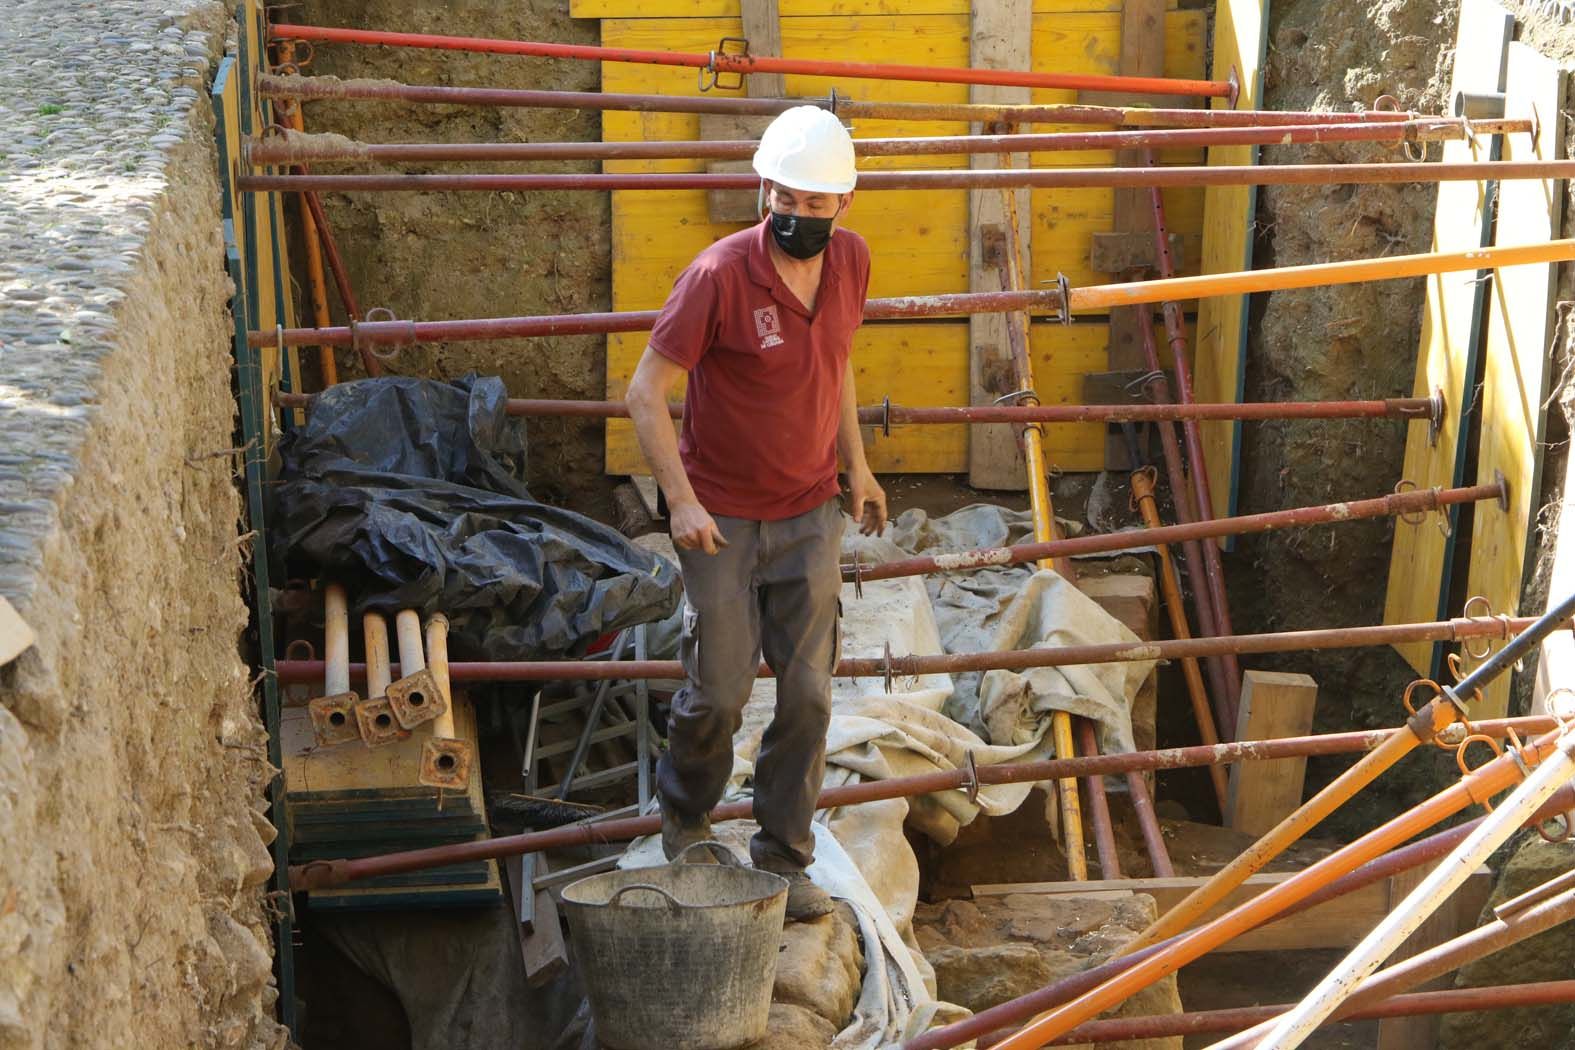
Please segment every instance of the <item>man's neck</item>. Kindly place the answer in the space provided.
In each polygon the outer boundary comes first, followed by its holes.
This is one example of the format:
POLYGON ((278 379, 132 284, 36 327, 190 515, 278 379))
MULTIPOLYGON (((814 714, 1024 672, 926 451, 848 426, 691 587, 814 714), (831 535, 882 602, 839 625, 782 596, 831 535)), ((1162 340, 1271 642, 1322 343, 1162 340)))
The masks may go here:
POLYGON ((798 259, 785 252, 775 243, 774 239, 768 239, 768 250, 774 266, 778 273, 785 281, 798 282, 817 278, 822 268, 825 253, 823 251, 808 259, 798 259))

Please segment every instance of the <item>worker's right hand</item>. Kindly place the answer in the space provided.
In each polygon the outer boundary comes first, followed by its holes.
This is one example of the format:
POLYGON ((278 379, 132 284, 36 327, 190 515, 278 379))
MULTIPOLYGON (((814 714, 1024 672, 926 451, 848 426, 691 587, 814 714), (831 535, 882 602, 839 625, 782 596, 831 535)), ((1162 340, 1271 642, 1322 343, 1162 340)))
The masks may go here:
POLYGON ((719 549, 728 545, 720 530, 711 516, 697 500, 669 506, 669 515, 671 536, 676 546, 685 549, 700 550, 709 555, 715 555, 719 549))

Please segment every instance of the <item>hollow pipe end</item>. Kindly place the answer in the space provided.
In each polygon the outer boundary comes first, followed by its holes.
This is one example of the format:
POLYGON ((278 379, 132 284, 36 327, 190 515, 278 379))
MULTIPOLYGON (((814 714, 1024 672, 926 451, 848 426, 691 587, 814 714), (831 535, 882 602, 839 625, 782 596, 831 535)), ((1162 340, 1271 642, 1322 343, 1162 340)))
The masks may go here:
POLYGON ((324 889, 346 884, 350 881, 347 859, 316 860, 300 865, 290 866, 288 870, 289 884, 292 891, 306 891, 324 889))
POLYGON ((1475 120, 1503 119, 1506 109, 1506 94, 1501 92, 1472 92, 1461 90, 1455 93, 1452 108, 1454 116, 1475 120))

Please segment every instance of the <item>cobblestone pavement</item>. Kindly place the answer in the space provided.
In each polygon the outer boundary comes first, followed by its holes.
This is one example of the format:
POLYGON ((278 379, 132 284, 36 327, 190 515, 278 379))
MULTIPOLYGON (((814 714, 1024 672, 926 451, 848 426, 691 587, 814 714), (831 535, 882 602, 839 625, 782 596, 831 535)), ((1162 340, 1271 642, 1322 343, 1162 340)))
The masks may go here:
POLYGON ((205 121, 193 121, 193 109, 205 98, 228 24, 224 4, 203 0, 159 4, 127 0, 6 0, 0 4, 0 250, 0 596, 25 600, 38 565, 40 541, 53 526, 56 500, 73 473, 73 462, 98 397, 102 358, 113 346, 115 321, 140 253, 154 205, 163 190, 166 153, 186 134, 207 133, 205 121))

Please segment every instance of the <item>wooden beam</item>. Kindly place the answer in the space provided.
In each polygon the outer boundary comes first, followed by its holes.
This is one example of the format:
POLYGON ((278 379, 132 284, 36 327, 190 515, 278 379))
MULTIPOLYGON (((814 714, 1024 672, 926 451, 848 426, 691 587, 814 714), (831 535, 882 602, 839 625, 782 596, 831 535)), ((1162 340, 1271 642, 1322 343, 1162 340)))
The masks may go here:
MULTIPOLYGON (((565 941, 555 900, 548 889, 537 890, 531 883, 535 880, 527 876, 520 856, 505 858, 511 908, 518 920, 521 911, 520 902, 525 894, 533 895, 532 923, 519 923, 520 948, 528 987, 541 988, 567 969, 569 964, 565 941)), ((537 854, 535 858, 534 875, 547 874, 546 857, 537 854)))
MULTIPOLYGON (((1360 941, 1382 917, 1388 914, 1396 891, 1391 888, 1391 880, 1384 880, 1306 910, 1288 921, 1261 926, 1221 946, 1220 952, 1313 950, 1352 947, 1360 941)), ((1179 876, 1168 878, 1146 878, 1044 883, 989 884, 972 886, 973 897, 1019 894, 1043 894, 1069 896, 1097 895, 1096 900, 1122 893, 1144 893, 1153 896, 1162 915, 1207 881, 1206 876, 1179 876)), ((1257 873, 1194 925, 1201 924, 1293 877, 1293 872, 1257 873)), ((1484 901, 1491 890, 1492 872, 1484 866, 1472 874, 1456 899, 1484 901)))
MULTIPOLYGON (((973 0, 971 7, 970 64, 973 68, 1024 70, 1031 69, 1032 0, 973 0)), ((969 404, 987 404, 1014 390, 1006 314, 980 314, 969 319, 969 404)), ((1005 244, 1004 225, 1007 221, 1004 193, 997 190, 975 190, 968 193, 969 288, 974 291, 993 291, 1002 289, 999 253, 1005 244)), ((968 450, 969 484, 977 488, 1018 491, 1026 487, 1025 463, 1011 425, 991 425, 970 427, 968 450)), ((1029 103, 1030 89, 971 84, 968 101, 976 103, 1029 103)), ((1004 165, 997 155, 970 155, 970 168, 996 168, 1004 165)), ((1014 192, 1017 216, 1030 216, 1030 193, 1020 190, 1014 192)), ((1032 222, 1023 221, 1018 232, 1027 256, 1032 222)), ((1027 154, 1013 154, 1004 166, 1027 167, 1027 154)))
MULTIPOLYGON (((1317 694, 1317 682, 1305 674, 1249 670, 1244 673, 1240 707, 1234 740, 1260 740, 1307 735, 1311 730, 1317 694)), ((1240 831, 1256 835, 1267 833, 1301 804, 1306 762, 1304 757, 1232 765, 1226 825, 1240 831)))

